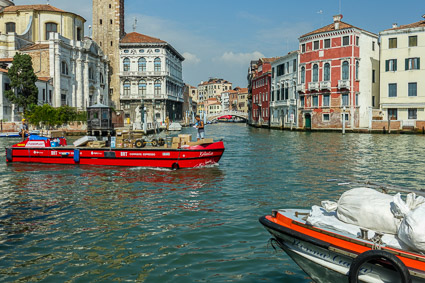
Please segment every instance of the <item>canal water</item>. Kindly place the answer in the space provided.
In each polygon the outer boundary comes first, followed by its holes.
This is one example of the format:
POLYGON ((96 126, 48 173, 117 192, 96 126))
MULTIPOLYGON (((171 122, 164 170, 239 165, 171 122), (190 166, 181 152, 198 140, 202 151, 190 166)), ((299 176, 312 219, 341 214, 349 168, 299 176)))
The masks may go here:
MULTIPOLYGON (((282 251, 275 251, 268 243, 269 235, 257 219, 277 208, 308 208, 327 199, 334 200, 346 189, 325 181, 330 178, 368 179, 416 188, 424 184, 424 159, 425 137, 410 135, 381 135, 326 133, 285 132, 251 128, 241 124, 216 124, 206 126, 206 136, 224 140, 226 149, 220 165, 208 168, 172 171, 132 168, 6 164, 3 152, 0 158, 0 281, 40 282, 107 282, 116 281, 139 282, 312 282, 282 251)), ((0 149, 18 141, 2 139, 0 149)), ((187 128, 182 132, 195 134, 195 129, 187 128)))

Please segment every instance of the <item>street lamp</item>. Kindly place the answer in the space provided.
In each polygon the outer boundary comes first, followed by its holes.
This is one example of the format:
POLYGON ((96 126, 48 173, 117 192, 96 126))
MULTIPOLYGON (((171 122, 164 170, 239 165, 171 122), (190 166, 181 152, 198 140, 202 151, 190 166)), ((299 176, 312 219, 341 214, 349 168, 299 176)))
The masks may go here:
POLYGON ((174 103, 172 107, 173 111, 173 121, 177 120, 176 119, 175 110, 175 105, 174 103))
POLYGON ((343 106, 343 115, 342 122, 343 120, 342 131, 343 136, 345 133, 345 116, 346 106, 343 106))

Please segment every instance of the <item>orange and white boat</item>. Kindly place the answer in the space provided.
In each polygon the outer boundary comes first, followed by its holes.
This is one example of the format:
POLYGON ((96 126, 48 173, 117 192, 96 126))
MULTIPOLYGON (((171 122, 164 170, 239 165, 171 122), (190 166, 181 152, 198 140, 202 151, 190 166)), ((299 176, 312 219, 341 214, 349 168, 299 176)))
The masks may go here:
MULTIPOLYGON (((316 282, 425 282, 425 254, 412 250, 398 240, 397 235, 388 235, 341 222, 323 209, 323 225, 313 225, 308 220, 314 210, 288 209, 272 210, 271 215, 264 216, 259 219, 261 224, 274 236, 271 240, 273 246, 278 246, 284 251, 316 282), (327 216, 331 220, 326 223, 327 216)), ((372 188, 377 189, 381 185, 374 185, 370 183, 372 188)), ((421 192, 414 191, 419 195, 425 195, 421 192)))

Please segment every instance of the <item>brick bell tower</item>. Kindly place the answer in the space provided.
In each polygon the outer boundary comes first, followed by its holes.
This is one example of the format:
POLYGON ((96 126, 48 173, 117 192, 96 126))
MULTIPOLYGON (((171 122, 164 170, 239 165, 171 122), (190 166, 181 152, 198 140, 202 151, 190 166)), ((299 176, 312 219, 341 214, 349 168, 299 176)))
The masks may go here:
POLYGON ((105 55, 107 55, 110 62, 109 77, 109 94, 110 100, 116 109, 120 109, 120 81, 119 74, 120 70, 119 55, 119 47, 120 39, 125 35, 124 8, 124 0, 93 0, 93 39, 102 49, 105 55))

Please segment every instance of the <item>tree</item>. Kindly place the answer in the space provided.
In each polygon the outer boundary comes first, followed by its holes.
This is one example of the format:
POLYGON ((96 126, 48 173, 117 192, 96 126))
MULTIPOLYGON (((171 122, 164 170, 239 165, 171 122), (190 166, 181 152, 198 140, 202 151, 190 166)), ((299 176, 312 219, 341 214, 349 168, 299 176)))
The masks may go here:
POLYGON ((17 53, 14 57, 12 65, 8 71, 8 75, 11 82, 11 89, 5 92, 6 98, 12 103, 18 106, 23 108, 25 113, 26 109, 32 104, 37 104, 38 96, 38 89, 36 86, 37 77, 34 72, 32 64, 32 60, 30 56, 25 54, 21 54, 17 53))

